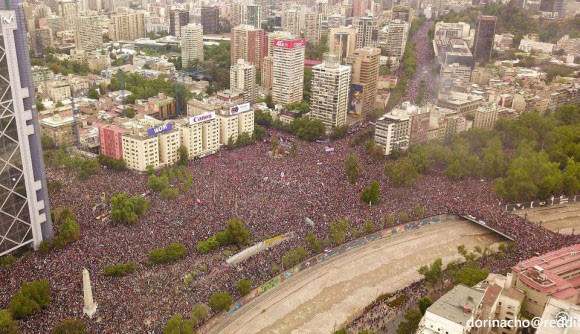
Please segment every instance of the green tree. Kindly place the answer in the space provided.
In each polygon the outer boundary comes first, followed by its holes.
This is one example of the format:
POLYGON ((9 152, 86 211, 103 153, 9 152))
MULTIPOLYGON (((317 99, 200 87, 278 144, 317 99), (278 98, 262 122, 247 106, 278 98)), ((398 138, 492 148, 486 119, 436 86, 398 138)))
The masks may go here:
POLYGON ((417 331, 422 315, 420 311, 414 310, 409 310, 405 315, 405 320, 400 323, 397 328, 397 334, 413 334, 417 331))
POLYGON ((42 135, 41 138, 41 144, 43 149, 54 149, 56 146, 53 139, 50 137, 46 135, 42 135))
POLYGON ((62 321, 53 329, 52 334, 83 334, 87 333, 86 326, 82 321, 75 319, 66 319, 62 321))
POLYGON ((385 163, 385 172, 392 182, 395 187, 401 187, 410 188, 414 187, 416 183, 419 179, 420 175, 412 160, 409 158, 403 158, 391 163, 385 163))
POLYGON ((13 297, 10 303, 10 310, 14 318, 19 319, 23 319, 34 313, 38 312, 48 306, 51 301, 51 293, 49 283, 45 280, 38 280, 36 281, 28 282, 24 283, 22 287, 13 297))
POLYGON ((161 191, 169 186, 169 180, 167 176, 165 175, 159 176, 159 177, 155 175, 150 175, 152 176, 149 176, 147 184, 148 188, 156 192, 161 192, 161 191))
POLYGON ((189 159, 189 155, 186 147, 182 145, 178 148, 179 161, 179 165, 183 166, 187 166, 189 159))
POLYGON ((483 151, 483 174, 486 176, 495 178, 500 177, 504 175, 507 169, 509 160, 507 156, 503 151, 502 144, 498 137, 494 137, 487 145, 487 146, 483 151))
POLYGON ((304 260, 308 257, 308 252, 305 248, 301 247, 298 247, 286 253, 282 261, 283 266, 287 269, 292 267, 298 264, 304 260))
POLYGON ((224 310, 228 310, 232 302, 231 296, 230 296, 228 292, 214 292, 210 297, 210 305, 212 309, 216 312, 222 311, 224 310))
POLYGON ((442 264, 442 259, 438 258, 430 265, 429 266, 425 265, 420 267, 418 271, 418 273, 424 276, 426 281, 434 285, 443 277, 442 264))
POLYGON ((241 296, 244 296, 248 294, 251 290, 253 283, 253 281, 248 279, 240 279, 237 283, 237 289, 241 296))
POLYGON ((128 275, 136 270, 137 266, 135 263, 131 262, 127 263, 122 263, 111 265, 106 266, 104 269, 104 274, 107 276, 120 277, 128 275))
POLYGON ((198 319, 204 319, 208 316, 209 312, 209 308, 207 305, 203 304, 199 304, 195 306, 194 306, 192 310, 192 315, 198 319))
POLYGON ((346 239, 346 234, 350 226, 348 220, 346 219, 341 219, 336 223, 332 223, 330 227, 332 238, 333 236, 334 243, 338 245, 344 243, 346 239))
POLYGON ((3 334, 18 334, 19 332, 18 325, 16 321, 12 318, 12 315, 9 310, 0 310, 0 333, 3 334))
POLYGON ((230 244, 240 245, 241 246, 246 245, 250 243, 249 232, 242 220, 236 218, 229 220, 226 232, 226 234, 230 244))
POLYGON ((193 321, 186 319, 184 319, 182 315, 174 315, 168 320, 163 329, 163 334, 193 334, 195 333, 193 321))
POLYGON ((422 314, 424 315, 428 307, 432 305, 433 303, 433 301, 427 296, 423 296, 419 299, 418 304, 419 308, 422 314))
POLYGON ((305 241, 313 252, 315 253, 319 253, 322 247, 320 242, 317 238, 313 231, 309 232, 305 239, 305 241))
POLYGON ((461 284, 472 287, 481 281, 485 279, 489 274, 489 270, 485 269, 478 268, 476 267, 467 266, 457 271, 454 282, 456 284, 461 284))
POLYGON ((125 224, 130 224, 136 222, 139 217, 144 215, 148 209, 150 205, 149 201, 144 198, 140 196, 133 196, 129 199, 125 193, 120 193, 115 195, 111 199, 111 216, 113 221, 125 224))
POLYGON ((96 89, 92 88, 91 87, 88 91, 87 97, 90 99, 98 100, 100 97, 100 96, 96 89))
POLYGON ((350 182, 354 184, 357 180, 361 172, 361 169, 360 158, 358 155, 354 154, 349 154, 346 159, 344 163, 344 167, 348 178, 350 182))
POLYGON ((368 205, 374 205, 378 204, 380 197, 380 185, 378 181, 373 181, 370 186, 365 189, 362 193, 361 198, 363 202, 368 203, 370 204, 368 205))

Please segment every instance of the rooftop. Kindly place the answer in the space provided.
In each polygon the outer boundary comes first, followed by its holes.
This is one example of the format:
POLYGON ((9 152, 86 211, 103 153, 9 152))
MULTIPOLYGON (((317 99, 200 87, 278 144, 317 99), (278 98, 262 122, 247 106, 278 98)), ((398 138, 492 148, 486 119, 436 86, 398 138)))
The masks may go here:
POLYGON ((427 309, 428 312, 439 316, 448 320, 464 326, 472 316, 474 311, 481 302, 485 293, 461 284, 456 286, 450 291, 443 296, 427 309))

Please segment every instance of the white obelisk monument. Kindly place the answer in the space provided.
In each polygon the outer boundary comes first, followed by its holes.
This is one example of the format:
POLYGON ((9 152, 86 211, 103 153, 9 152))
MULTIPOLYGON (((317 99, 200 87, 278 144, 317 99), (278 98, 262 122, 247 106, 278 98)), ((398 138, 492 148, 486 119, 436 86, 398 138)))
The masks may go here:
POLYGON ((91 319, 96 312, 97 308, 97 303, 94 302, 93 297, 91 283, 89 273, 87 269, 83 267, 83 285, 84 305, 83 312, 91 319))

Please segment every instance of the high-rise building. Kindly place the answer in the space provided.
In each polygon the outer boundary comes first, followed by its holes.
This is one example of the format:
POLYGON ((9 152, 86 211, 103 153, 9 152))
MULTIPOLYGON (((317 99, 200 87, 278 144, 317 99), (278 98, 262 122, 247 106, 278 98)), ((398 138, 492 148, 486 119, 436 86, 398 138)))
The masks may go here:
POLYGON ((353 54, 356 47, 356 29, 349 27, 341 27, 337 28, 330 28, 329 35, 328 34, 329 51, 330 53, 338 55, 340 58, 341 63, 345 63, 353 54))
POLYGON ((42 240, 50 240, 53 235, 42 150, 40 142, 40 132, 37 112, 35 108, 35 92, 32 79, 25 19, 21 0, 6 0, 4 10, 0 10, 0 54, 0 104, 2 108, 2 118, 3 128, 1 133, 2 159, 0 159, 0 187, 2 191, 0 205, 0 256, 24 247, 38 247, 42 240))
POLYGON ((254 103, 257 98, 256 73, 256 67, 252 64, 247 62, 243 59, 238 59, 236 63, 230 67, 230 90, 235 90, 243 92, 244 98, 244 103, 254 103))
POLYGON ((390 114, 385 114, 376 120, 374 142, 381 148, 384 155, 389 155, 396 151, 404 151, 408 149, 409 145, 409 136, 410 124, 408 116, 398 116, 390 114))
POLYGON ((57 12, 61 19, 61 30, 72 30, 76 29, 76 21, 79 14, 78 4, 76 0, 57 0, 57 12))
POLYGON ((291 33, 282 31, 277 32, 272 32, 267 35, 264 40, 264 54, 266 55, 263 59, 262 63, 261 76, 261 86, 267 89, 272 89, 273 77, 273 59, 274 39, 293 39, 295 38, 291 33))
POLYGON ((201 62, 204 60, 203 49, 203 27, 199 24, 189 24, 181 27, 181 41, 182 63, 184 68, 187 68, 191 62, 197 60, 201 62))
POLYGON ((303 99, 304 64, 306 40, 302 39, 273 39, 273 46, 272 87, 272 93, 273 101, 281 104, 300 103, 303 99))
POLYGON ((333 15, 329 15, 327 19, 328 23, 328 27, 329 29, 333 28, 337 28, 341 27, 345 25, 345 16, 340 14, 331 14, 333 15))
POLYGON ((50 29, 44 28, 46 29, 37 29, 30 31, 30 41, 32 52, 34 57, 40 57, 44 56, 45 52, 48 47, 52 45, 52 33, 50 29))
POLYGON ((480 128, 489 130, 493 128, 498 117, 498 110, 502 107, 494 103, 489 102, 480 106, 475 110, 474 115, 473 128, 480 128))
POLYGON ((257 29, 261 29, 261 14, 262 6, 254 4, 251 4, 246 6, 246 11, 245 20, 244 24, 253 26, 253 27, 257 29))
POLYGON ((145 18, 144 13, 126 13, 128 14, 112 15, 111 20, 109 31, 109 37, 114 41, 124 40, 128 41, 132 41, 139 38, 143 38, 147 36, 145 26, 145 18))
POLYGON ((261 29, 257 29, 250 25, 240 25, 233 28, 231 34, 231 40, 230 44, 231 64, 235 64, 238 59, 242 59, 254 65, 258 68, 262 68, 262 62, 265 48, 264 41, 264 31, 261 29))
POLYGON ((89 51, 93 51, 102 48, 103 44, 103 37, 101 31, 99 27, 98 16, 93 15, 91 16, 82 16, 78 17, 77 22, 77 27, 75 33, 75 38, 76 48, 79 50, 89 51))
POLYGON ((310 104, 310 118, 316 120, 320 120, 325 126, 329 130, 334 127, 338 127, 346 125, 349 96, 351 71, 351 66, 340 65, 340 57, 337 55, 329 54, 325 56, 323 63, 313 67, 312 90, 310 104))
POLYGON ((473 55, 476 62, 482 63, 486 63, 490 60, 492 52, 494 40, 497 17, 493 16, 488 16, 480 15, 478 18, 478 24, 475 35, 473 46, 473 55))
POLYGON ((321 34, 322 15, 320 13, 314 12, 309 11, 304 13, 303 18, 304 25, 303 26, 304 36, 308 43, 317 44, 320 42, 321 34))
POLYGON ((296 9, 288 9, 282 12, 282 30, 289 32, 295 36, 300 36, 301 34, 300 14, 300 10, 296 9))
POLYGON ((371 3, 373 2, 369 0, 354 0, 353 5, 353 15, 354 17, 358 17, 365 16, 367 12, 370 8, 371 3))
POLYGON ((181 28, 189 23, 189 11, 175 9, 170 11, 169 16, 169 34, 177 37, 181 37, 181 28))
POLYGON ((215 34, 219 33, 219 8, 215 7, 201 7, 201 24, 203 27, 203 34, 215 34))
POLYGON ((377 82, 379 74, 380 61, 380 49, 367 47, 360 49, 356 49, 353 55, 352 74, 352 80, 353 84, 359 84, 363 87, 362 100, 363 104, 362 109, 360 112, 363 116, 373 111, 377 92, 377 82))
POLYGON ((362 17, 358 18, 353 18, 353 27, 357 30, 356 47, 357 49, 365 47, 377 47, 378 39, 378 21, 376 18, 368 17, 362 17))
POLYGON ((396 57, 401 60, 405 50, 408 35, 409 23, 398 20, 393 20, 386 24, 382 29, 379 34, 379 43, 381 47, 385 50, 388 56, 396 57))

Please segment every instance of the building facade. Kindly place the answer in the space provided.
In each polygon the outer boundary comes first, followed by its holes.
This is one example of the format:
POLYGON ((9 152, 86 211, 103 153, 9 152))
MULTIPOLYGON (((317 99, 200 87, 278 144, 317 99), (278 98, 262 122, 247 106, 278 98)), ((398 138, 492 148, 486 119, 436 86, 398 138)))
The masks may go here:
POLYGON ((363 86, 363 105, 359 115, 365 115, 373 111, 377 93, 377 83, 379 74, 380 60, 380 49, 367 47, 366 48, 358 49, 353 53, 352 74, 352 80, 353 84, 359 84, 363 86))
POLYGON ((219 33, 219 8, 215 7, 201 7, 201 24, 203 27, 203 34, 215 34, 219 33))
POLYGON ((306 41, 303 39, 274 39, 273 44, 272 88, 272 96, 274 102, 283 104, 298 103, 303 100, 304 64, 305 54, 305 49, 306 41))
POLYGON ((203 49, 203 27, 199 24, 188 24, 183 26, 181 30, 181 41, 182 63, 184 68, 188 68, 190 64, 196 61, 203 62, 204 58, 203 49))
POLYGON ((42 150, 40 142, 40 131, 35 103, 34 88, 30 71, 30 63, 25 18, 21 3, 17 0, 10 0, 6 2, 7 7, 16 10, 0 10, 1 55, 0 60, 1 101, 2 109, 2 121, 5 126, 1 134, 3 156, 0 177, 3 181, 0 186, 3 190, 0 208, 0 256, 25 247, 37 248, 42 241, 51 239, 53 235, 42 150))
POLYGON ((256 71, 255 66, 247 62, 242 59, 238 59, 237 63, 231 66, 230 71, 230 89, 239 91, 243 92, 244 98, 244 103, 254 103, 257 98, 256 71))
POLYGON ((145 21, 145 17, 144 13, 126 13, 128 14, 112 15, 111 18, 111 22, 109 30, 109 37, 114 41, 124 40, 128 41, 132 41, 137 39, 146 37, 145 21))
POLYGON ((182 27, 186 26, 189 22, 189 11, 175 9, 169 12, 169 34, 177 37, 181 37, 181 33, 182 27))
POLYGON ((385 114, 376 120, 374 140, 376 144, 380 147, 383 154, 385 155, 389 155, 396 151, 406 151, 409 147, 409 138, 410 124, 408 116, 398 116, 390 114, 385 114))
POLYGON ((240 25, 233 28, 231 34, 230 50, 231 58, 231 64, 236 64, 238 59, 242 59, 249 63, 254 65, 261 70, 265 49, 265 44, 264 31, 261 29, 257 29, 250 25, 240 25))
POLYGON ((323 123, 328 130, 337 127, 343 126, 347 124, 347 117, 351 70, 351 66, 340 65, 340 59, 338 55, 327 55, 323 63, 313 67, 312 90, 310 104, 310 119, 319 120, 323 123))
POLYGON ((99 27, 98 16, 80 16, 77 20, 77 25, 75 33, 75 38, 76 46, 77 50, 92 51, 102 48, 103 44, 103 37, 101 31, 99 27))
POLYGON ((473 49, 473 55, 476 62, 483 63, 487 63, 490 61, 494 43, 495 32, 496 26, 497 17, 493 16, 480 15, 478 18, 478 23, 474 40, 473 49))

